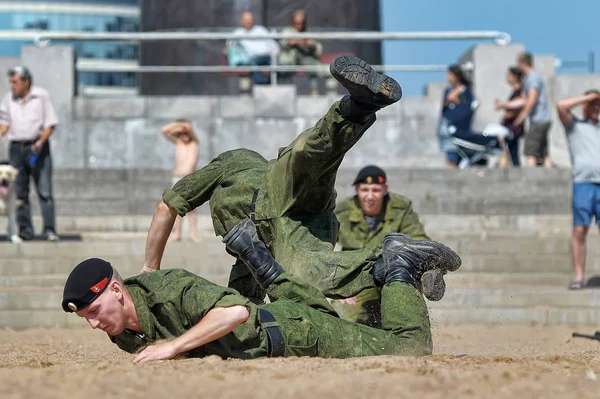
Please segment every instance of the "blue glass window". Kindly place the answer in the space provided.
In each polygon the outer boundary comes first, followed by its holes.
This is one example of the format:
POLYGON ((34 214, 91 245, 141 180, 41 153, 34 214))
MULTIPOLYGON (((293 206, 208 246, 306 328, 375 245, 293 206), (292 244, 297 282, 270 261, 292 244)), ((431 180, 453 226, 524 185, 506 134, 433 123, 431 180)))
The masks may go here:
MULTIPOLYGON (((139 30, 139 17, 116 15, 98 15, 77 13, 55 12, 28 12, 20 11, 18 4, 13 0, 0 0, 0 3, 10 3, 15 5, 15 11, 0 11, 0 30, 23 30, 78 31, 109 32, 134 32, 139 30)), ((138 56, 138 46, 134 44, 103 42, 84 42, 77 41, 66 43, 74 47, 78 58, 121 59, 136 60, 138 56)), ((130 73, 101 72, 97 73, 83 72, 78 75, 78 83, 89 85, 104 85, 127 86, 131 87, 136 85, 136 74, 130 73)), ((62 3, 94 5, 135 6, 139 7, 139 0, 71 0, 55 1, 29 0, 27 2, 53 4, 62 3)), ((31 41, 17 40, 4 41, 0 47, 0 57, 19 57, 23 45, 31 44, 31 41)))

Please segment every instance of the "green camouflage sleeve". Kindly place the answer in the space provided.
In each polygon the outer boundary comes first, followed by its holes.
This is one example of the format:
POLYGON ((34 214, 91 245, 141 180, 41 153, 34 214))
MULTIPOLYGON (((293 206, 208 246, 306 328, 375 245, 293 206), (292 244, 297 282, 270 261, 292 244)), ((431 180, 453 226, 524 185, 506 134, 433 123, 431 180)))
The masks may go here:
POLYGON ((204 167, 184 177, 180 180, 171 188, 165 190, 163 194, 163 201, 177 212, 180 216, 184 216, 192 210, 200 206, 209 200, 213 192, 219 185, 223 177, 223 163, 227 157, 231 157, 231 153, 223 153, 209 163, 204 167))
POLYGON ((188 320, 194 325, 198 323, 211 309, 219 307, 229 307, 238 305, 247 307, 250 312, 250 301, 231 289, 212 284, 203 286, 195 286, 185 292, 182 299, 182 310, 185 314, 188 320))

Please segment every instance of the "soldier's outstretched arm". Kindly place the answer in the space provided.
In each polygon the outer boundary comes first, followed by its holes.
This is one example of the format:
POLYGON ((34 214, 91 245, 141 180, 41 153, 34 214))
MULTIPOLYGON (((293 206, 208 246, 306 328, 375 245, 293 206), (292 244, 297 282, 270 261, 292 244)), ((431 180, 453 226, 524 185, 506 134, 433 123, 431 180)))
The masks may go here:
POLYGON ((163 201, 160 202, 155 211, 148 233, 145 252, 145 262, 140 274, 151 272, 159 269, 166 244, 171 231, 177 216, 177 212, 163 201))
POLYGON ((221 182, 224 173, 223 162, 232 154, 223 153, 202 168, 182 178, 171 188, 166 189, 163 194, 162 202, 157 207, 150 227, 146 242, 145 263, 141 271, 142 274, 160 269, 160 265, 167 240, 177 215, 184 216, 189 212, 200 206, 209 200, 214 190, 221 182))
POLYGON ((247 308, 241 305, 226 307, 219 307, 211 309, 196 325, 178 337, 170 341, 149 346, 142 351, 134 360, 135 363, 144 363, 156 360, 166 360, 171 359, 179 354, 187 352, 221 338, 233 331, 234 329, 247 320, 250 314, 247 308))

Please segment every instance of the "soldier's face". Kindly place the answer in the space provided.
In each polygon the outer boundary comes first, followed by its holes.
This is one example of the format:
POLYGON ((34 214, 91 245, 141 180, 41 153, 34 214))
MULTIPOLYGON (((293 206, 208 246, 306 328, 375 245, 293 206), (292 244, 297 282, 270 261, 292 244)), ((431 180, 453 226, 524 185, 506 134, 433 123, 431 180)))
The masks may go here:
POLYGON ((123 304, 123 297, 122 288, 118 282, 112 281, 105 291, 95 300, 91 304, 85 308, 76 312, 79 317, 85 318, 93 329, 100 329, 110 335, 119 335, 125 328, 125 318, 123 304))
POLYGON ((388 185, 372 184, 359 184, 354 186, 364 214, 367 216, 376 216, 380 213, 385 195, 388 193, 388 185))

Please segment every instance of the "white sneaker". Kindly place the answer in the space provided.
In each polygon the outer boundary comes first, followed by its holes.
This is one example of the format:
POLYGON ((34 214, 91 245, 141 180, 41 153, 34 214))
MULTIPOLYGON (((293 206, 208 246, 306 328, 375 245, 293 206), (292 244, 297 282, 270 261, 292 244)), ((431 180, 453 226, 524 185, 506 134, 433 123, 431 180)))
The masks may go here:
POLYGON ((58 235, 56 233, 52 232, 48 232, 45 236, 46 241, 53 242, 57 242, 60 240, 58 235))

